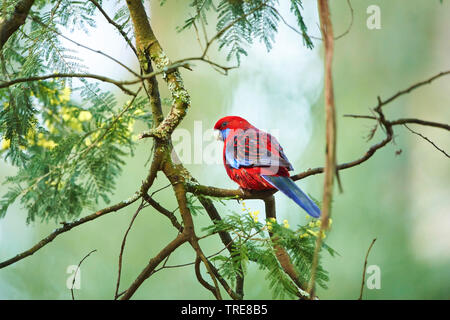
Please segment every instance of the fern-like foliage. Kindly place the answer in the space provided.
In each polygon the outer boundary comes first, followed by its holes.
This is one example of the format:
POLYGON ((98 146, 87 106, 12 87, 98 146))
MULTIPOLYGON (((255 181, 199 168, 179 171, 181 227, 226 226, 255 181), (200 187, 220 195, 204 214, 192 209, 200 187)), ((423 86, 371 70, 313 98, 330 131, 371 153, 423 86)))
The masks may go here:
MULTIPOLYGON (((319 229, 320 221, 312 221, 305 225, 300 225, 293 231, 286 220, 281 225, 271 218, 264 223, 259 222, 258 216, 259 212, 253 212, 244 206, 244 213, 233 213, 203 229, 211 234, 221 231, 229 232, 233 237, 235 245, 230 255, 220 254, 212 257, 223 277, 234 283, 241 270, 245 273, 250 262, 256 263, 260 269, 266 271, 266 277, 272 290, 273 298, 293 298, 298 297, 298 288, 289 276, 285 273, 276 256, 274 246, 278 245, 286 249, 298 274, 300 283, 307 284, 310 278, 312 261, 319 229), (272 232, 272 237, 268 236, 268 231, 272 232)), ((316 275, 316 283, 326 289, 326 283, 329 279, 326 271, 319 264, 316 275)), ((322 246, 333 256, 337 253, 327 245, 322 246)))
MULTIPOLYGON (((9 185, 9 191, 0 199, 0 217, 5 215, 9 206, 17 200, 28 210, 28 223, 36 219, 61 221, 78 216, 84 208, 91 208, 101 200, 109 203, 109 197, 115 186, 115 180, 120 173, 126 156, 132 154, 137 136, 133 134, 134 121, 143 121, 151 127, 151 115, 143 110, 148 107, 148 98, 141 96, 119 106, 113 93, 102 90, 98 84, 82 79, 75 82, 67 78, 43 81, 24 82, 0 90, 0 156, 18 169, 17 174, 0 183, 9 185), (79 97, 76 102, 73 98, 74 92, 79 97)), ((54 1, 37 0, 32 8, 25 23, 7 42, 0 53, 0 80, 5 81, 54 73, 84 73, 88 71, 76 52, 64 46, 60 36, 63 30, 75 30, 79 32, 90 32, 90 28, 95 27, 94 14, 97 8, 89 1, 60 0, 54 1)), ((117 21, 125 29, 130 28, 128 12, 119 7, 115 14, 117 21)), ((5 13, 11 14, 18 1, 5 1, 3 5, 5 13)))
MULTIPOLYGON (((274 42, 280 20, 280 14, 277 8, 279 4, 277 0, 223 0, 216 2, 212 0, 191 0, 190 5, 194 9, 194 14, 190 16, 178 30, 182 31, 191 27, 197 22, 208 24, 207 23, 208 12, 215 13, 217 20, 216 28, 219 36, 219 49, 227 49, 227 60, 235 58, 239 64, 242 56, 247 56, 246 48, 256 39, 264 43, 267 49, 270 50, 274 42)), ((308 34, 308 30, 303 17, 303 9, 301 0, 290 0, 290 11, 294 14, 303 39, 303 43, 309 48, 313 48, 313 44, 311 39, 308 34)))

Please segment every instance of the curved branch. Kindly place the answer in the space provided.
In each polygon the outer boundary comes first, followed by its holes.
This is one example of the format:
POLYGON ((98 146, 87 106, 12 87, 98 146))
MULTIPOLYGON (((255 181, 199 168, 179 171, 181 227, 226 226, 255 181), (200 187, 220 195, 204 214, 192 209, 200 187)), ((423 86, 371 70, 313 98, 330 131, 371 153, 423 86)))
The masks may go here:
POLYGON ((123 254, 128 234, 132 227, 137 216, 144 207, 143 202, 141 202, 141 203, 133 216, 127 229, 125 233, 122 241, 119 255, 118 270, 118 276, 116 284, 116 288, 115 292, 114 299, 117 300, 119 294, 119 290, 121 277, 122 266, 123 254))
POLYGON ((364 263, 362 279, 361 287, 360 291, 360 295, 358 299, 358 300, 362 300, 364 286, 365 282, 365 278, 366 270, 368 259, 369 254, 373 246, 377 239, 375 238, 374 238, 371 243, 366 254, 364 263))
POLYGON ((429 84, 430 84, 435 80, 446 75, 450 75, 450 70, 448 70, 439 73, 423 81, 417 82, 419 83, 414 84, 407 88, 398 92, 384 101, 381 101, 381 106, 387 105, 388 104, 399 97, 408 93, 424 85, 429 84))
POLYGON ((405 118, 401 119, 398 119, 390 122, 391 125, 404 125, 410 123, 426 126, 439 128, 444 129, 448 131, 450 131, 450 125, 442 123, 435 122, 418 119, 412 118, 405 118))
POLYGON ((74 293, 73 288, 74 290, 74 285, 76 280, 76 276, 81 266, 81 265, 84 261, 86 259, 93 253, 97 251, 97 249, 95 249, 91 251, 85 256, 84 256, 77 266, 77 268, 73 276, 73 278, 72 285, 70 291, 71 289, 71 294, 72 300, 75 300, 74 293))
POLYGON ((433 146, 439 151, 445 155, 446 157, 450 158, 450 155, 444 150, 439 147, 432 141, 428 138, 420 133, 415 131, 411 129, 405 124, 403 125, 412 133, 420 137, 431 144, 433 146))
POLYGON ((94 74, 62 73, 55 73, 53 74, 38 76, 32 76, 24 78, 17 78, 10 81, 0 83, 0 89, 4 88, 20 83, 36 81, 51 79, 60 78, 89 78, 113 84, 119 88, 125 93, 129 95, 135 95, 135 93, 128 89, 123 86, 128 85, 135 84, 141 82, 141 79, 137 80, 125 81, 117 81, 113 79, 103 76, 94 74))
POLYGON ((217 292, 215 287, 211 285, 202 277, 200 268, 201 258, 197 255, 194 266, 195 266, 195 272, 197 279, 202 286, 204 287, 208 290, 212 292, 216 299, 219 299, 217 292))
POLYGON ((19 254, 12 258, 7 260, 0 263, 0 269, 6 267, 27 257, 34 254, 37 251, 54 240, 57 236, 70 230, 80 225, 98 218, 112 212, 115 212, 121 209, 130 205, 140 198, 140 194, 135 192, 135 195, 128 199, 120 202, 114 205, 100 210, 96 212, 82 218, 74 221, 70 223, 63 223, 63 226, 53 231, 53 232, 31 248, 19 254))

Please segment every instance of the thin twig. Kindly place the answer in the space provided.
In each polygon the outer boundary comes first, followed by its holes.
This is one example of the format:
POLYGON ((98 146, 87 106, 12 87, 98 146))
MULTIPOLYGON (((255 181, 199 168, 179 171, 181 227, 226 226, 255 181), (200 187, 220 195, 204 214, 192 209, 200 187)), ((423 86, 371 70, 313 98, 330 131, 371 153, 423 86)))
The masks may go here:
POLYGON ((408 93, 409 93, 415 89, 427 84, 430 84, 435 80, 446 75, 450 75, 450 70, 448 70, 439 73, 425 80, 412 85, 406 89, 400 91, 395 94, 382 102, 383 106, 388 104, 399 97, 408 93))
POLYGON ((374 238, 371 243, 366 254, 363 270, 362 281, 360 292, 360 296, 359 296, 358 300, 362 300, 363 293, 365 281, 365 277, 367 264, 369 254, 374 244, 377 239, 375 238, 374 238))
POLYGON ((30 15, 31 19, 39 24, 45 28, 55 33, 63 38, 79 47, 83 48, 87 50, 101 55, 105 57, 118 64, 134 75, 139 76, 138 74, 129 67, 124 64, 117 59, 99 50, 97 50, 82 44, 66 36, 60 32, 56 29, 49 26, 40 21, 41 20, 37 17, 32 16, 34 15, 30 15))
POLYGON ((410 128, 405 124, 403 125, 412 133, 416 135, 417 135, 425 140, 435 147, 436 149, 442 153, 447 157, 450 158, 450 155, 445 151, 439 147, 432 141, 428 138, 420 133, 415 131, 410 128))
POLYGON ((96 0, 89 0, 93 5, 97 7, 97 8, 109 23, 115 27, 119 32, 130 47, 132 49, 136 56, 138 56, 137 51, 136 49, 127 35, 123 30, 123 28, 119 25, 111 18, 108 15, 101 6, 96 0))
POLYGON ((144 206, 144 200, 142 200, 141 203, 133 216, 127 229, 125 233, 122 241, 119 255, 118 270, 118 274, 114 298, 116 301, 118 297, 118 293, 120 285, 122 266, 123 254, 125 247, 127 237, 130 230, 137 216, 144 206))
POLYGON ((74 290, 74 286, 76 279, 77 274, 80 267, 84 260, 88 258, 91 254, 97 251, 97 249, 95 249, 90 252, 80 261, 74 274, 71 288, 71 292, 72 300, 75 300, 74 293, 73 288, 74 290))

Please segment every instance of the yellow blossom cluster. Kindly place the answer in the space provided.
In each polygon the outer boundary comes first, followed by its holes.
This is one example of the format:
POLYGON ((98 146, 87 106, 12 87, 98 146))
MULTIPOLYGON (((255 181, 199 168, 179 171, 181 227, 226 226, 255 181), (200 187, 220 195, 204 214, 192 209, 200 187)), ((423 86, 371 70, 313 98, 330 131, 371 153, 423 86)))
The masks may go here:
MULTIPOLYGON (((273 224, 276 223, 276 219, 272 217, 266 220, 266 226, 269 231, 271 231, 273 228, 273 224)), ((283 222, 283 227, 287 228, 291 228, 290 227, 289 223, 287 219, 284 219, 283 222)))
MULTIPOLYGON (((325 232, 324 231, 320 231, 321 221, 322 220, 317 220, 309 222, 306 228, 306 232, 300 234, 300 238, 306 238, 310 236, 311 235, 315 237, 319 237, 319 233, 322 238, 325 238, 326 236, 325 232)), ((329 225, 330 227, 332 223, 332 219, 330 217, 329 221, 329 225)), ((309 218, 309 216, 306 217, 309 218)))
POLYGON ((4 150, 8 149, 10 146, 10 140, 8 139, 2 139, 1 144, 1 149, 4 150))
POLYGON ((277 222, 276 221, 276 219, 272 217, 272 218, 267 219, 266 222, 267 229, 270 231, 273 229, 273 223, 277 222))
MULTIPOLYGON (((70 87, 65 87, 61 90, 57 89, 58 88, 53 89, 45 87, 41 87, 43 88, 40 90, 46 91, 48 96, 50 97, 50 104, 54 105, 65 104, 70 101, 71 95, 71 91, 70 87)), ((30 95, 34 96, 34 92, 30 95)))
POLYGON ((255 211, 251 211, 248 207, 247 208, 245 202, 242 202, 243 207, 242 210, 242 211, 247 212, 254 221, 254 222, 258 222, 258 216, 260 212, 259 210, 255 211))

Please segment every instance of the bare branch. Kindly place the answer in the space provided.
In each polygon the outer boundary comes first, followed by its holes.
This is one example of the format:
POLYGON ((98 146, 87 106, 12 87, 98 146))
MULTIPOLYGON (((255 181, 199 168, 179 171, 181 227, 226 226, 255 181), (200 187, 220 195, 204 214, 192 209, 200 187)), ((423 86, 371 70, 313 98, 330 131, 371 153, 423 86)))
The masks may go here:
POLYGON ((358 300, 362 300, 363 293, 365 281, 365 277, 367 264, 369 254, 374 244, 377 239, 375 238, 374 238, 371 243, 366 254, 363 270, 362 281, 360 292, 360 296, 359 296, 358 300))
POLYGON ((70 230, 80 225, 98 218, 112 212, 115 212, 123 208, 128 206, 133 203, 140 198, 140 193, 135 193, 132 197, 126 200, 120 202, 114 205, 100 210, 96 212, 82 218, 74 221, 70 223, 63 223, 63 226, 53 231, 53 232, 31 248, 19 254, 12 258, 7 260, 0 263, 0 269, 10 265, 23 259, 33 254, 40 249, 46 245, 54 240, 57 236, 70 230))
POLYGON ((325 95, 326 129, 326 162, 324 172, 325 173, 321 214, 321 223, 319 235, 317 238, 315 250, 313 257, 310 283, 308 287, 308 292, 311 298, 314 297, 316 274, 318 264, 319 254, 322 243, 322 235, 324 231, 328 229, 329 223, 329 219, 331 215, 331 204, 333 192, 334 175, 337 173, 336 166, 336 122, 334 94, 333 90, 332 67, 333 54, 334 46, 333 29, 331 20, 328 0, 318 0, 318 4, 322 35, 324 40, 325 54, 325 95))
POLYGON ((215 298, 219 300, 219 296, 217 295, 217 291, 215 287, 211 285, 205 280, 202 278, 200 267, 201 259, 198 255, 195 261, 195 272, 197 279, 201 285, 207 289, 207 290, 211 291, 215 298))
POLYGON ((51 79, 60 78, 89 78, 113 84, 119 88, 125 93, 129 95, 135 95, 135 93, 128 89, 123 86, 128 85, 135 84, 141 82, 141 80, 123 81, 117 81, 113 79, 103 76, 94 74, 84 73, 80 74, 76 73, 56 73, 52 74, 39 76, 32 76, 24 78, 17 78, 10 81, 0 83, 0 89, 4 88, 20 83, 36 81, 51 79))
POLYGON ((447 157, 450 158, 450 155, 444 151, 444 150, 439 147, 432 141, 428 138, 420 133, 417 132, 408 127, 406 124, 403 125, 412 133, 416 135, 417 135, 425 140, 435 147, 436 149, 442 153, 447 157))
POLYGON ((122 241, 119 255, 118 270, 118 275, 115 293, 114 298, 116 301, 118 297, 120 284, 122 267, 123 254, 125 247, 127 237, 130 230, 136 218, 140 211, 144 208, 144 204, 142 200, 141 203, 137 209, 131 220, 129 225, 125 233, 122 241))
POLYGON ((425 126, 434 127, 444 129, 448 131, 450 131, 450 125, 442 123, 435 122, 418 119, 412 118, 403 118, 405 119, 400 119, 392 121, 390 121, 390 124, 394 126, 395 125, 404 125, 409 123, 422 125, 425 126))
POLYGON ((400 91, 395 94, 387 99, 381 102, 382 107, 383 106, 388 104, 399 97, 409 93, 414 90, 424 85, 429 84, 430 84, 435 80, 446 75, 450 75, 450 70, 446 71, 444 71, 437 74, 425 80, 412 85, 406 89, 400 91))
POLYGON ((136 49, 133 45, 131 41, 126 34, 121 26, 119 25, 111 18, 108 15, 101 6, 96 0, 89 0, 93 5, 97 7, 97 8, 109 23, 115 27, 119 32, 130 47, 132 49, 136 56, 138 56, 136 49))
POLYGON ((86 259, 93 253, 97 251, 96 249, 95 249, 90 252, 80 261, 74 274, 71 289, 71 294, 72 300, 75 300, 74 293, 73 288, 74 290, 74 285, 76 280, 76 276, 81 266, 81 265, 84 261, 86 259))

